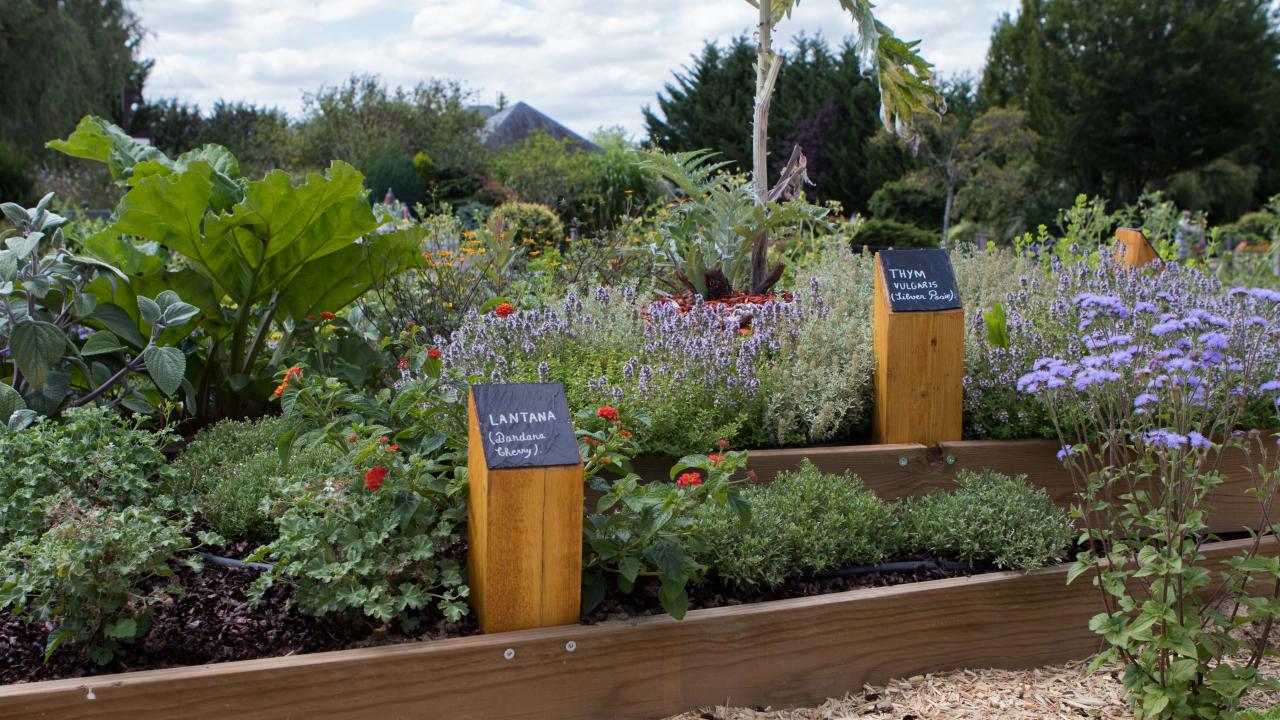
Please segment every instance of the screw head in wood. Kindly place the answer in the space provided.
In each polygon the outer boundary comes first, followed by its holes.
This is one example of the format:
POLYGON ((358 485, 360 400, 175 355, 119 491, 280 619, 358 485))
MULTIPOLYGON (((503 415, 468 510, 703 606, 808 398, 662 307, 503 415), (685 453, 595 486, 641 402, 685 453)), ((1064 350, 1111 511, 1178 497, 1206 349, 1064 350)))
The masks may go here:
POLYGON ((515 649, 509 648, 504 651, 504 658, 511 661, 515 656, 515 649))
POLYGON ((946 458, 946 464, 951 465, 955 464, 955 459, 954 455, 947 455, 946 458))
POLYGON ((570 640, 566 643, 565 647, 566 651, 571 653, 575 651, 577 646, 575 641, 570 640))
POLYGON ((898 462, 899 466, 905 466, 908 464, 908 460, 906 456, 900 456, 898 462))

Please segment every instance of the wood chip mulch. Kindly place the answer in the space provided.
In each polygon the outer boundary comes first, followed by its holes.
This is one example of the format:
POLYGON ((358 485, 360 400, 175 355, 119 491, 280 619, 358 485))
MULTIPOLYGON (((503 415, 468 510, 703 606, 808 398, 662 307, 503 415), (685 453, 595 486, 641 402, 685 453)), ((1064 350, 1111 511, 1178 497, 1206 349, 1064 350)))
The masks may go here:
MULTIPOLYGON (((830 700, 818 707, 790 709, 713 707, 676 716, 668 720, 839 720, 868 718, 882 720, 1080 720, 1087 717, 1102 720, 1132 720, 1134 716, 1126 703, 1117 668, 1105 667, 1092 675, 1085 675, 1086 661, 1029 670, 966 670, 917 676, 878 687, 864 686, 861 692, 830 700)), ((1280 704, 1280 694, 1259 692, 1247 697, 1243 708, 1267 709, 1280 704)), ((1280 677, 1280 660, 1269 658, 1261 666, 1267 677, 1280 677)))

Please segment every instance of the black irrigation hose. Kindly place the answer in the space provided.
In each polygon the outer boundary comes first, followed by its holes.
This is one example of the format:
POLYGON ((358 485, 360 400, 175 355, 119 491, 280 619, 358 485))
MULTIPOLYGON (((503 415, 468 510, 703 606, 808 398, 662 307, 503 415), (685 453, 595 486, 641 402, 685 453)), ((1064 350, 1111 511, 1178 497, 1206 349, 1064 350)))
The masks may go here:
POLYGON ((828 570, 815 573, 810 577, 817 579, 828 579, 844 577, 852 577, 876 573, 911 572, 944 570, 953 572, 975 570, 976 566, 969 562, 941 561, 923 560, 925 561, 904 561, 852 566, 828 570))
POLYGON ((245 568, 261 570, 272 570, 272 565, 268 563, 256 562, 245 562, 241 560, 214 555, 210 553, 199 551, 198 554, 208 562, 218 566, 243 569, 245 568))

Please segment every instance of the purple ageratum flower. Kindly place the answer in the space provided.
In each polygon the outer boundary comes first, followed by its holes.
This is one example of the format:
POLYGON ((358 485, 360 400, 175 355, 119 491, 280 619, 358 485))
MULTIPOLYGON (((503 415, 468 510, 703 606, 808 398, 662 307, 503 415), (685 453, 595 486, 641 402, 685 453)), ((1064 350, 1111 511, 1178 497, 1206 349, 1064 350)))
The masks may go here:
POLYGON ((1188 432, 1187 439, 1191 448, 1211 448, 1213 444, 1209 439, 1197 431, 1192 431, 1188 432))
POLYGON ((1157 324, 1151 327, 1149 332, 1158 337, 1162 337, 1170 333, 1184 329, 1184 325, 1181 321, 1175 320, 1169 320, 1157 324))
POLYGON ((1135 312, 1155 313, 1158 312, 1158 307, 1153 303, 1146 301, 1140 301, 1134 304, 1134 308, 1135 312))
POLYGON ((1222 350, 1227 348, 1229 344, 1229 339, 1227 335, 1216 331, 1214 332, 1207 332, 1200 335, 1198 340, 1209 348, 1217 350, 1222 350))
POLYGON ((1074 456, 1077 454, 1074 446, 1070 445, 1064 444, 1058 452, 1057 457, 1060 461, 1064 461, 1066 458, 1074 456))
POLYGON ((1134 401, 1134 408, 1137 409, 1144 408, 1159 401, 1159 397, 1153 393, 1144 392, 1137 396, 1134 401))
POLYGON ((1168 429, 1157 429, 1145 432, 1142 437, 1143 442, 1153 446, 1169 449, 1178 449, 1186 447, 1188 443, 1188 437, 1177 433, 1168 429))
POLYGON ((1259 388, 1259 393, 1266 393, 1280 391, 1280 380, 1270 380, 1263 383, 1259 388))

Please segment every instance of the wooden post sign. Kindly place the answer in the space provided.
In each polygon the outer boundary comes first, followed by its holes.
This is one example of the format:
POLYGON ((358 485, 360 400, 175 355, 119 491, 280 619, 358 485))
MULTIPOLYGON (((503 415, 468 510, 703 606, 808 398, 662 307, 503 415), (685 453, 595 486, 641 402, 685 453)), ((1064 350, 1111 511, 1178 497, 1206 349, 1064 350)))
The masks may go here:
POLYGON ((577 623, 580 610, 583 494, 583 470, 562 384, 553 383, 499 385, 473 385, 470 392, 468 461, 469 475, 468 576, 471 604, 482 630, 487 633, 577 623))
POLYGON ((873 437, 876 443, 918 443, 927 445, 962 439, 962 388, 964 369, 964 314, 949 255, 942 249, 925 250, 884 250, 875 255, 873 314, 873 347, 876 359, 873 437))
POLYGON ((1132 228, 1118 228, 1115 234, 1116 239, 1119 243, 1116 253, 1117 261, 1129 267, 1135 268, 1144 266, 1160 257, 1141 230, 1132 228))

